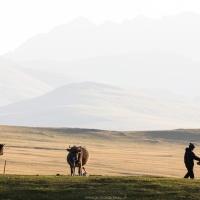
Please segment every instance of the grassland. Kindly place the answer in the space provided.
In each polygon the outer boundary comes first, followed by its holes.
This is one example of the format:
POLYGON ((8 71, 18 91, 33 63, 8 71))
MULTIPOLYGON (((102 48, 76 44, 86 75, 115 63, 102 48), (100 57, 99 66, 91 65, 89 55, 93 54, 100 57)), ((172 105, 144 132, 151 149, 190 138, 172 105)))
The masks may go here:
MULTIPOLYGON (((4 155, 0 157, 0 170, 3 174, 4 161, 7 160, 6 174, 33 175, 57 175, 55 174, 68 175, 70 172, 69 167, 66 161, 67 152, 66 149, 68 146, 73 144, 86 146, 90 152, 90 159, 86 169, 90 175, 128 176, 143 175, 147 175, 182 178, 186 171, 183 161, 183 156, 185 148, 189 142, 194 142, 196 146, 195 151, 196 155, 200 155, 200 130, 182 130, 164 131, 132 132, 94 130, 62 128, 40 128, 22 127, 0 126, 0 143, 5 143, 4 155)), ((195 174, 196 178, 200 178, 200 167, 195 164, 195 174)))
POLYGON ((0 175, 0 199, 51 199, 67 199, 71 200, 76 199, 159 199, 200 199, 199 192, 200 194, 200 167, 195 164, 195 180, 186 180, 182 178, 186 171, 183 162, 183 156, 185 148, 189 142, 194 142, 196 146, 195 152, 197 156, 200 151, 200 130, 185 130, 134 132, 130 132, 95 130, 80 129, 60 128, 41 128, 0 126, 0 143, 5 143, 4 155, 0 157, 0 169, 3 173, 5 159, 7 162, 5 175, 0 175), (69 167, 66 162, 67 153, 66 148, 73 144, 86 146, 90 152, 90 159, 86 169, 90 175, 89 177, 73 177, 69 176, 69 167))
POLYGON ((0 199, 4 200, 5 199, 15 200, 22 199, 38 200, 42 199, 55 200, 55 199, 62 200, 67 199, 71 200, 94 199, 150 199, 154 200, 159 199, 165 200, 166 199, 191 199, 196 200, 200 199, 199 192, 200 194, 200 180, 189 180, 173 178, 166 178, 146 176, 139 176, 135 177, 125 176, 94 176, 86 177, 54 176, 38 176, 28 175, 24 176, 20 175, 0 175, 0 199))

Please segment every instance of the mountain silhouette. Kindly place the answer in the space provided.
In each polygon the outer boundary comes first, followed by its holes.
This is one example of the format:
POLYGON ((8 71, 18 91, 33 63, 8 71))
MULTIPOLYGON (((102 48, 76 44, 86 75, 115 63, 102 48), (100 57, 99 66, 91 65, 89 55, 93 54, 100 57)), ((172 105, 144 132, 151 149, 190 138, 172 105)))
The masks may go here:
POLYGON ((187 12, 182 14, 174 16, 167 16, 163 17, 159 20, 157 19, 151 19, 144 17, 138 17, 132 20, 127 20, 122 23, 115 23, 110 21, 99 25, 94 24, 85 18, 81 17, 77 18, 66 24, 61 25, 53 29, 49 32, 45 34, 40 34, 32 38, 31 38, 14 51, 7 54, 6 57, 16 60, 51 60, 64 61, 77 60, 100 56, 107 56, 124 54, 136 52, 152 51, 152 50, 173 52, 194 60, 200 60, 199 56, 200 52, 200 29, 198 25, 200 22, 200 15, 187 12))

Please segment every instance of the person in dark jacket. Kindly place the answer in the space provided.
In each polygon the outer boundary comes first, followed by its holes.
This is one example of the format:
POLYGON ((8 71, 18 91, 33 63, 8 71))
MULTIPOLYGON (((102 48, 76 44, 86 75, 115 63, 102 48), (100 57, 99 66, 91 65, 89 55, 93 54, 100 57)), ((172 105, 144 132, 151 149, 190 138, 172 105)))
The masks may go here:
POLYGON ((200 158, 196 156, 193 152, 194 148, 195 148, 194 144, 190 143, 188 148, 185 149, 185 153, 184 158, 185 165, 188 171, 186 175, 185 174, 184 178, 189 178, 189 177, 193 179, 194 177, 193 166, 194 168, 194 160, 196 160, 200 161, 200 158))

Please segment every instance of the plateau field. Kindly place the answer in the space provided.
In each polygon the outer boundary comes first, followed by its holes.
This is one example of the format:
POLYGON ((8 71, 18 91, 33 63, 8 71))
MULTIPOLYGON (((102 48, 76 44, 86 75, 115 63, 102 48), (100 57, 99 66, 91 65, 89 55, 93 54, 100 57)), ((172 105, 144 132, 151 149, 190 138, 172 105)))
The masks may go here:
MULTIPOLYGON (((182 129, 169 131, 141 131, 137 132, 109 131, 93 129, 63 128, 36 128, 26 127, 4 126, 0 126, 0 131, 1 143, 5 143, 4 151, 4 155, 0 157, 0 167, 3 171, 5 159, 7 161, 6 170, 6 174, 42 175, 70 175, 70 170, 66 160, 67 153, 66 148, 70 145, 79 145, 86 146, 90 152, 90 160, 86 167, 87 172, 91 175, 115 175, 123 176, 150 175, 182 178, 186 171, 183 161, 184 152, 189 142, 194 142, 196 146, 195 152, 198 157, 200 149, 200 130, 186 130, 182 129)), ((195 164, 195 173, 196 177, 200 177, 200 167, 195 164)))

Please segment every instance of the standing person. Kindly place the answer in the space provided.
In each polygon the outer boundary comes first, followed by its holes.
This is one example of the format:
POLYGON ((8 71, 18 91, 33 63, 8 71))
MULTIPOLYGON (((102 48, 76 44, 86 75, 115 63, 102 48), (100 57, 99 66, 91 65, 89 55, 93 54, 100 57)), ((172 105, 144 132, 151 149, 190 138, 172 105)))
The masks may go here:
POLYGON ((193 152, 194 148, 195 148, 194 144, 190 143, 188 148, 185 149, 185 153, 184 158, 185 165, 188 171, 186 175, 185 174, 184 178, 189 178, 189 177, 193 179, 194 177, 193 166, 194 168, 194 160, 196 160, 200 161, 200 158, 196 156, 193 152))

